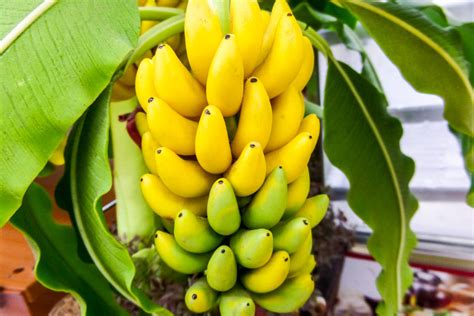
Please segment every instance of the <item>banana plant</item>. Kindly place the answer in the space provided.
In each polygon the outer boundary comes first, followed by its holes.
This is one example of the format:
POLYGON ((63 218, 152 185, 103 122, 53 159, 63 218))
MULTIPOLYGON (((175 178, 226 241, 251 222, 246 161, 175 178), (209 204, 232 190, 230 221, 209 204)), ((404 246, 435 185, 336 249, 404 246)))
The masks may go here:
MULTIPOLYGON (((148 247, 156 229, 170 223, 160 221, 146 204, 141 194, 138 180, 146 168, 139 149, 124 131, 130 120, 140 119, 134 111, 137 101, 128 74, 150 49, 184 31, 186 1, 168 1, 178 7, 148 6, 152 1, 112 0, 96 1, 46 0, 0 3, 0 83, 1 125, 0 160, 0 228, 9 221, 28 237, 37 256, 35 271, 38 281, 50 289, 70 293, 80 302, 82 315, 127 314, 113 296, 120 295, 146 313, 168 315, 170 311, 151 300, 136 280, 143 277, 142 265, 137 265, 140 249, 148 247), (36 176, 47 171, 66 135, 68 140, 64 155, 66 163, 63 177, 56 190, 56 202, 71 216, 72 226, 59 225, 52 220, 50 198, 35 182, 36 176), (113 183, 117 202, 118 241, 109 230, 102 209, 101 197, 111 189, 113 183), (148 25, 149 30, 140 35, 140 23, 148 25), (128 248, 133 241, 138 241, 132 249, 132 256, 128 248), (117 97, 127 101, 114 102, 117 97), (117 119, 127 113, 123 121, 117 119)), ((467 169, 473 179, 474 104, 472 83, 474 58, 473 54, 472 23, 462 24, 447 20, 438 6, 412 6, 403 1, 388 2, 352 0, 296 1, 290 0, 290 4, 303 32, 315 49, 325 57, 328 64, 323 106, 311 102, 314 85, 307 86, 306 113, 313 113, 322 119, 325 152, 332 163, 346 175, 350 183, 348 201, 353 211, 374 231, 368 242, 368 250, 382 268, 376 284, 383 300, 376 311, 381 315, 393 315, 402 311, 403 298, 413 279, 408 260, 417 241, 410 224, 419 204, 408 187, 415 169, 414 161, 402 153, 399 142, 404 129, 399 121, 388 113, 388 103, 376 71, 354 29, 358 25, 363 27, 416 90, 440 96, 444 101, 444 117, 461 141, 467 169), (350 48, 360 53, 363 67, 360 73, 336 58, 320 30, 332 31, 350 48)), ((229 31, 229 1, 207 0, 215 7, 224 34, 229 31)), ((179 282, 182 278, 160 262, 154 272, 179 282)), ((260 1, 260 7, 271 10, 274 1, 260 1)), ((467 201, 473 206, 474 184, 467 201)))

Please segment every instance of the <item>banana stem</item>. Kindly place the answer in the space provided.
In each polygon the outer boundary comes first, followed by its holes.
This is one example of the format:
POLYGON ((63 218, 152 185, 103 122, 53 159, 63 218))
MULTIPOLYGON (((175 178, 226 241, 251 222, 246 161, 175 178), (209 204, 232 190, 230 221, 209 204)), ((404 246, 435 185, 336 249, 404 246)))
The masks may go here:
POLYGON ((179 15, 184 13, 184 10, 175 8, 161 7, 152 7, 148 6, 148 7, 144 6, 146 7, 139 7, 139 11, 141 19, 142 20, 147 20, 158 21, 165 20, 174 16, 179 15))
POLYGON ((221 27, 223 33, 226 34, 230 32, 230 0, 210 0, 210 4, 213 8, 213 9, 217 14, 219 18, 221 27))
POLYGON ((315 114, 318 118, 323 119, 323 109, 321 106, 314 103, 306 99, 305 98, 304 104, 305 102, 305 116, 311 114, 315 114))

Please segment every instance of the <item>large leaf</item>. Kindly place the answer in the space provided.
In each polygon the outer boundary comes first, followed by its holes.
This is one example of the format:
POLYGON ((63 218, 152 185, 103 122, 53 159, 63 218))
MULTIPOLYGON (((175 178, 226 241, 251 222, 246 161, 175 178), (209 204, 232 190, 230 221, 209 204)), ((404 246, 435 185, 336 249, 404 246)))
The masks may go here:
MULTIPOLYGON (((79 1, 71 0, 55 1, 52 6, 29 25, 0 56, 0 105, 2 112, 0 123, 2 131, 0 148, 0 227, 6 222, 19 206, 23 195, 30 184, 46 164, 53 151, 61 141, 69 128, 95 99, 108 84, 117 68, 136 44, 139 27, 139 17, 135 0, 106 0, 102 1, 90 0, 79 1)), ((32 10, 43 1, 0 1, 0 35, 6 36, 32 10)))
POLYGON ((466 63, 463 58, 457 34, 454 30, 443 29, 432 22, 416 9, 388 3, 365 2, 358 0, 340 0, 352 13, 356 15, 366 29, 414 88, 421 92, 435 94, 441 96, 445 102, 445 109, 444 116, 454 128, 460 132, 469 136, 474 136, 474 125, 472 121, 474 114, 473 91, 468 78, 466 63))
POLYGON ((38 281, 46 287, 53 290, 71 293, 80 304, 82 315, 126 315, 125 311, 116 304, 114 291, 93 263, 85 263, 78 256, 75 250, 80 241, 71 227, 58 224, 53 220, 51 202, 47 194, 39 185, 32 184, 26 193, 22 206, 10 221, 26 236, 35 254, 36 259, 35 274, 38 281))
POLYGON ((110 86, 100 96, 91 107, 77 123, 70 137, 68 149, 70 158, 66 165, 65 177, 60 185, 69 185, 69 189, 62 190, 63 194, 56 196, 62 199, 61 204, 72 210, 75 222, 87 250, 95 264, 104 276, 115 288, 124 297, 138 305, 147 312, 163 315, 171 314, 165 309, 151 302, 142 291, 133 286, 133 281, 136 271, 134 264, 126 248, 116 240, 109 231, 101 209, 101 197, 110 190, 112 183, 111 171, 108 160, 109 114, 110 86))

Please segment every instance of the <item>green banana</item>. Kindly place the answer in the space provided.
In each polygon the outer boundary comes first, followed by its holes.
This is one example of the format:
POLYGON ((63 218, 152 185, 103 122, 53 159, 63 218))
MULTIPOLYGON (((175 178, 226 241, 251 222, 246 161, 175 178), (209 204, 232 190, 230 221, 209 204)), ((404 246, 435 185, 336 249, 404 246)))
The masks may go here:
POLYGON ((270 229, 278 223, 282 217, 287 203, 287 181, 284 169, 280 166, 279 168, 275 168, 267 178, 259 191, 255 195, 249 206, 247 208, 242 217, 243 222, 246 227, 251 229, 264 228, 270 229))
POLYGON ((238 263, 244 267, 253 269, 254 268, 258 268, 266 264, 272 255, 273 249, 273 238, 272 234, 269 230, 263 229, 248 230, 242 229, 231 237, 230 245, 236 257, 238 263))
POLYGON ((278 288, 287 278, 289 271, 291 262, 289 254, 285 251, 277 251, 272 256, 268 262, 263 266, 257 269, 249 270, 241 275, 240 279, 245 288, 255 293, 265 293, 270 292, 278 288))
POLYGON ((219 309, 221 316, 255 316, 255 304, 248 293, 239 286, 237 284, 233 289, 229 291, 222 294, 220 298, 219 309))
POLYGON ((309 222, 306 218, 301 217, 297 217, 287 222, 279 224, 272 229, 273 237, 273 246, 275 250, 284 250, 291 254, 295 252, 302 244, 310 233, 311 229, 309 222))
POLYGON ((172 235, 162 231, 157 231, 155 235, 155 246, 159 255, 168 266, 174 270, 186 274, 192 274, 204 271, 211 255, 211 253, 203 254, 194 254, 186 251, 180 247, 172 235))
POLYGON ((223 236, 221 236, 212 230, 208 222, 205 218, 197 216, 189 210, 183 209, 177 216, 174 223, 174 235, 177 243, 185 250, 194 253, 205 253, 215 249, 223 241, 223 236))
POLYGON ((224 292, 230 290, 235 284, 237 280, 237 266, 235 258, 231 248, 225 245, 222 245, 214 251, 214 252, 208 263, 206 272, 207 280, 208 284, 214 289, 218 291, 224 292))
POLYGON ((252 200, 252 196, 247 196, 245 197, 239 197, 238 196, 237 201, 239 208, 243 208, 249 204, 252 200))
POLYGON ((310 274, 304 274, 287 280, 276 290, 268 293, 258 294, 259 293, 252 294, 252 297, 258 305, 269 311, 276 313, 289 313, 295 311, 304 305, 307 300, 311 297, 314 289, 314 282, 310 274))
POLYGON ((308 260, 311 256, 312 248, 312 235, 311 230, 310 232, 304 241, 301 245, 290 257, 290 264, 288 277, 294 276, 304 267, 308 260))
POLYGON ((283 220, 289 218, 297 212, 304 204, 309 193, 310 187, 310 181, 309 168, 306 168, 305 170, 295 181, 288 185, 288 191, 286 208, 283 216, 283 220))
POLYGON ((313 271, 317 264, 315 257, 316 256, 310 255, 307 260, 301 268, 292 274, 288 276, 288 278, 292 278, 300 275, 307 274, 312 274, 313 271))
POLYGON ((231 235, 239 229, 241 220, 238 203, 232 187, 229 181, 224 178, 216 180, 211 188, 207 206, 207 214, 209 223, 213 230, 219 234, 226 236, 231 235))
POLYGON ((205 277, 203 277, 196 281, 187 291, 185 295, 185 302, 186 306, 191 312, 198 313, 202 313, 206 312, 210 310, 217 304, 218 298, 218 293, 209 286, 207 282, 205 277))
POLYGON ((329 204, 329 198, 325 193, 320 195, 314 196, 307 199, 301 208, 298 212, 294 214, 294 217, 304 217, 308 219, 312 228, 319 224, 324 217, 327 211, 329 204))

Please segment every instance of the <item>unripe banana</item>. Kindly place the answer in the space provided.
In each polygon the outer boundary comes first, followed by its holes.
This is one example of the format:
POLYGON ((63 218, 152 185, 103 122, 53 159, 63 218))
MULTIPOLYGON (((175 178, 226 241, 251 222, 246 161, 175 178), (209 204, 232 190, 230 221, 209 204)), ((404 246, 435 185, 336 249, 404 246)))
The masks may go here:
POLYGON ((185 298, 185 302, 186 306, 191 312, 198 313, 203 313, 207 312, 213 308, 217 304, 218 298, 218 293, 214 290, 208 285, 205 277, 198 280, 186 291, 185 298))
POLYGON ((210 174, 203 170, 197 161, 191 160, 184 160, 171 150, 165 147, 161 147, 156 150, 155 160, 156 162, 156 169, 160 178, 170 191, 182 197, 191 198, 203 196, 209 193, 209 191, 213 183, 218 177, 210 174))
POLYGON ((213 230, 219 234, 226 236, 231 235, 239 229, 241 220, 238 203, 230 182, 226 178, 221 178, 214 183, 210 190, 207 208, 207 215, 209 223, 213 230))
POLYGON ((305 266, 311 256, 312 248, 312 235, 311 230, 306 238, 300 246, 290 257, 290 265, 289 270, 288 277, 292 277, 299 273, 301 269, 305 266))
POLYGON ((291 277, 294 277, 305 274, 312 274, 313 271, 317 265, 317 263, 314 255, 310 255, 309 257, 301 269, 294 273, 291 277))
POLYGON ((232 156, 225 122, 221 112, 217 107, 210 105, 205 108, 201 116, 198 126, 195 143, 196 158, 203 169, 212 174, 220 174, 226 171, 232 162, 232 156))
POLYGON ((202 84, 206 84, 208 73, 212 60, 221 40, 224 35, 222 31, 219 18, 209 0, 189 0, 185 17, 185 38, 187 54, 191 67, 192 71, 195 76, 202 84))
POLYGON ((283 147, 265 155, 266 165, 268 175, 275 167, 282 166, 284 169, 287 177, 288 183, 291 183, 297 179, 304 171, 308 163, 315 146, 314 137, 310 133, 304 132, 299 134, 283 147))
POLYGON ((252 269, 261 267, 267 263, 271 256, 273 251, 273 237, 271 231, 264 229, 258 229, 254 230, 242 230, 233 235, 230 241, 230 245, 236 257, 238 263, 244 267, 252 269))
POLYGON ((205 270, 208 262, 212 253, 200 254, 191 253, 186 251, 179 246, 172 235, 162 231, 157 231, 155 235, 155 246, 160 257, 169 267, 178 272, 186 274, 192 274, 202 272, 205 270))
POLYGON ((280 167, 281 168, 275 168, 272 173, 268 176, 263 185, 253 198, 250 204, 247 208, 242 217, 243 222, 246 227, 251 229, 262 228, 270 229, 278 223, 282 217, 287 203, 287 182, 284 169, 280 167))
POLYGON ((308 220, 302 217, 298 217, 291 220, 287 222, 279 224, 271 230, 273 235, 273 248, 276 250, 286 250, 289 254, 293 254, 303 243, 311 231, 311 227, 308 220))
POLYGON ((295 18, 288 10, 280 19, 275 34, 275 38, 273 44, 267 57, 254 72, 253 75, 261 80, 266 90, 269 97, 273 98, 282 93, 291 83, 297 75, 302 63, 303 52, 302 35, 301 30, 295 18))
POLYGON ((260 294, 254 293, 252 297, 258 305, 269 311, 276 313, 289 313, 295 311, 303 306, 305 303, 311 296, 314 290, 314 282, 310 274, 306 274, 286 280, 278 289, 269 293, 260 294))
POLYGON ((149 128, 148 126, 146 114, 143 112, 137 112, 135 116, 135 123, 137 130, 142 138, 144 134, 144 133, 149 132, 149 128))
POLYGON ((299 134, 303 132, 308 132, 315 137, 316 142, 319 137, 320 131, 320 121, 318 117, 314 114, 309 114, 303 119, 299 128, 298 133, 299 134))
POLYGON ((216 249, 213 254, 208 263, 206 273, 207 281, 210 287, 218 291, 224 292, 230 290, 235 284, 237 280, 237 266, 235 258, 231 248, 225 245, 223 245, 216 249))
POLYGON ((255 305, 249 294, 244 290, 240 288, 237 284, 233 289, 229 291, 222 294, 220 298, 219 309, 221 316, 255 316, 255 305))
POLYGON ((244 273, 240 278, 243 285, 249 290, 255 293, 265 293, 270 292, 278 288, 287 278, 289 271, 291 262, 289 254, 285 251, 276 251, 265 265, 257 269, 250 270, 244 273))
POLYGON ((149 98, 156 96, 156 93, 154 85, 154 64, 151 58, 144 58, 140 63, 137 72, 135 80, 135 91, 140 104, 143 109, 147 112, 149 98))
POLYGON ((141 187, 143 195, 148 204, 153 210, 156 213, 161 217, 170 219, 174 219, 179 212, 183 209, 187 209, 199 216, 205 216, 206 214, 207 196, 196 198, 184 198, 174 194, 169 190, 157 176, 150 174, 144 174, 141 179, 141 187))
POLYGON ((155 175, 157 175, 155 156, 156 150, 160 147, 158 143, 154 140, 150 132, 147 132, 142 135, 141 146, 142 154, 145 164, 150 172, 155 175))
POLYGON ((223 237, 214 232, 209 225, 208 221, 205 218, 196 216, 190 211, 184 209, 179 212, 174 222, 174 235, 177 243, 185 250, 194 253, 206 253, 215 249, 223 241, 223 237))
POLYGON ((310 179, 309 168, 306 168, 300 176, 294 181, 288 185, 288 189, 287 202, 284 214, 282 219, 286 219, 298 212, 305 202, 310 190, 310 179))
POLYGON ((237 201, 239 208, 243 209, 244 208, 252 201, 252 196, 247 196, 245 197, 239 197, 238 196, 237 201))
POLYGON ((264 26, 261 20, 262 18, 262 14, 257 0, 250 0, 246 1, 230 1, 230 25, 231 33, 235 34, 239 50, 242 57, 245 77, 246 79, 252 72, 257 64, 261 48, 264 32, 264 26))
POLYGON ((220 109, 223 116, 227 117, 235 115, 239 111, 242 99, 244 86, 243 82, 244 78, 244 72, 242 60, 236 41, 235 35, 231 34, 227 34, 223 38, 215 54, 209 69, 209 73, 207 78, 206 93, 208 103, 214 105, 220 109))
POLYGON ((266 172, 265 157, 261 145, 257 142, 250 142, 244 149, 238 158, 225 174, 225 178, 227 178, 231 184, 237 196, 247 196, 256 192, 262 185, 265 179, 265 170, 266 172))
POLYGON ((304 217, 308 219, 312 228, 319 224, 324 217, 327 211, 329 204, 329 198, 325 193, 320 195, 314 196, 307 199, 304 204, 301 208, 293 217, 304 217))
POLYGON ((299 94, 301 93, 291 85, 284 92, 274 99, 272 101, 272 129, 270 137, 266 147, 265 148, 265 153, 275 150, 283 146, 296 136, 302 120, 303 120, 305 110, 303 97, 299 94))
POLYGON ((237 130, 234 138, 232 142, 232 152, 234 157, 238 157, 246 145, 252 141, 259 142, 264 149, 267 144, 271 133, 272 125, 272 110, 270 101, 263 85, 258 78, 253 77, 246 80, 244 93, 237 130))
POLYGON ((310 79, 313 72, 315 59, 314 54, 313 47, 311 43, 307 37, 303 36, 303 60, 299 71, 296 77, 293 81, 293 85, 298 91, 302 91, 305 87, 310 79))
POLYGON ((154 58, 155 71, 154 74, 154 83, 157 96, 168 104, 177 112, 182 116, 191 117, 199 116, 207 103, 204 89, 201 85, 191 74, 181 62, 169 45, 160 44, 157 49, 154 58))
POLYGON ((162 145, 169 148, 179 155, 195 155, 195 140, 198 124, 198 123, 182 116, 171 108, 166 102, 157 98, 151 98, 148 107, 147 116, 149 128, 155 140, 162 145))

